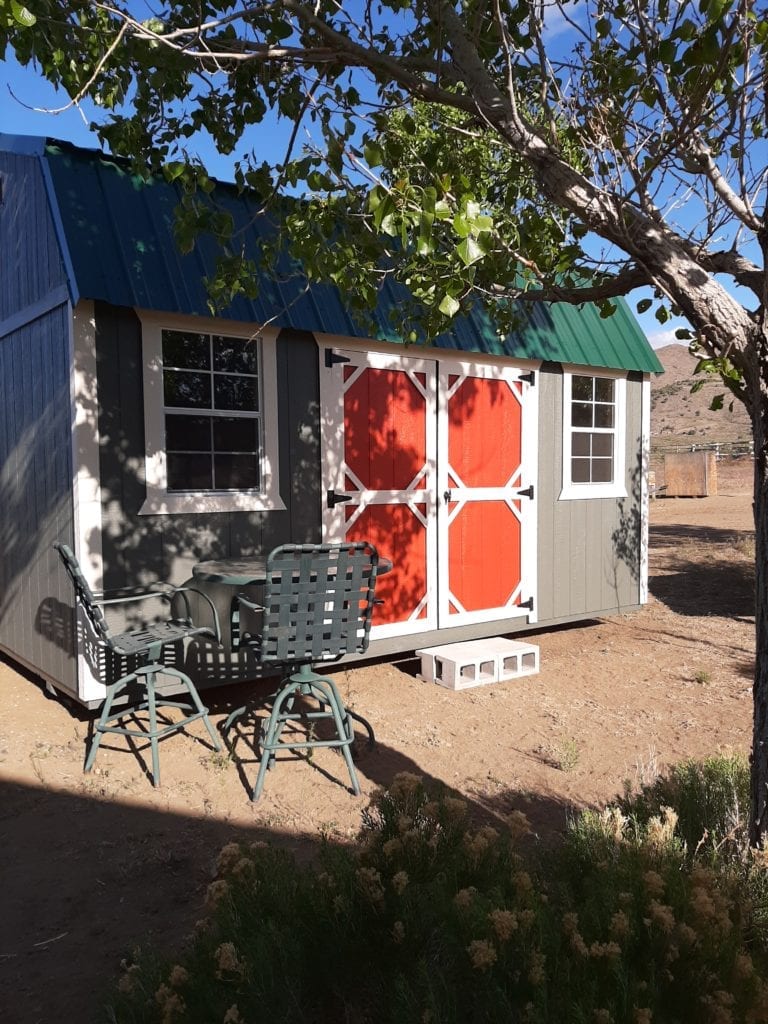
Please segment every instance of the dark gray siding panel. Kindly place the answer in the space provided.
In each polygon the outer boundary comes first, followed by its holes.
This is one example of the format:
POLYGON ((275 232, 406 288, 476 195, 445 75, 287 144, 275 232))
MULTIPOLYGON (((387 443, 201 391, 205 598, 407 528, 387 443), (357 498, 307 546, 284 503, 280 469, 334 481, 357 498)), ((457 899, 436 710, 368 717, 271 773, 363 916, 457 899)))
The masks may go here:
POLYGON ((72 635, 72 593, 59 569, 52 543, 58 539, 73 543, 71 419, 69 356, 70 307, 64 304, 0 340, 0 646, 41 675, 72 691, 76 690, 75 665, 72 635))
POLYGON ((2 180, 2 202, 0 206, 0 250, 2 262, 0 277, 0 322, 20 311, 42 300, 56 288, 67 282, 51 218, 39 160, 35 157, 0 152, 0 176, 2 180))
POLYGON ((558 500, 562 484, 562 375, 555 370, 545 368, 540 375, 540 403, 538 539, 539 555, 538 591, 539 595, 538 618, 539 623, 620 611, 637 606, 639 599, 640 486, 641 382, 631 378, 627 385, 626 476, 627 499, 558 500))
POLYGON ((145 497, 144 474, 145 441, 144 436, 141 325, 133 311, 104 304, 96 304, 96 335, 102 501, 102 545, 105 589, 111 590, 161 579, 178 585, 191 578, 192 566, 200 560, 263 554, 282 542, 319 542, 321 533, 319 423, 317 347, 311 334, 283 331, 278 340, 277 364, 280 448, 280 492, 287 509, 273 512, 241 512, 216 514, 138 515, 145 497))

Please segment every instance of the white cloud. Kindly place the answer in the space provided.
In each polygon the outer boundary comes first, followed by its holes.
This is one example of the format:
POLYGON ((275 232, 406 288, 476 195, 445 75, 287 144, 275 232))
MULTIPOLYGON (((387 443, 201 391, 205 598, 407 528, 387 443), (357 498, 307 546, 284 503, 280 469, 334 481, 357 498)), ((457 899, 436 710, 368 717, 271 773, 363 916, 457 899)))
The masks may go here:
POLYGON ((647 338, 652 348, 657 349, 672 344, 681 344, 680 340, 675 335, 675 329, 667 329, 665 330, 652 332, 647 334, 647 338))

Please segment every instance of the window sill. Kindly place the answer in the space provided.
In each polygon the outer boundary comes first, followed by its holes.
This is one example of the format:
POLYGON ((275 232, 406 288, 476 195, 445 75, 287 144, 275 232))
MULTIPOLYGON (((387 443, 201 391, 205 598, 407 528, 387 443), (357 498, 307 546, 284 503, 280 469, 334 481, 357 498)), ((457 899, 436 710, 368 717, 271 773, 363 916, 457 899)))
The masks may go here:
POLYGON ((617 484, 565 485, 559 495, 557 500, 577 500, 611 498, 627 498, 626 488, 617 484))
POLYGON ((212 493, 208 492, 190 493, 161 493, 147 497, 139 511, 139 515, 193 514, 218 513, 245 511, 283 511, 286 507, 279 496, 255 492, 212 493))

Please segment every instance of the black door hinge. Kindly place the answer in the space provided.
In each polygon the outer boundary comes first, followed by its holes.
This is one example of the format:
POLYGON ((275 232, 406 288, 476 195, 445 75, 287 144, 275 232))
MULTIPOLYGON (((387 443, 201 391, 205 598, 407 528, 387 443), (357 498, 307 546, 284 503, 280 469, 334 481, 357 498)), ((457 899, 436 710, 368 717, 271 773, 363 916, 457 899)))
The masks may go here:
POLYGON ((519 608, 525 608, 532 612, 534 607, 534 600, 531 596, 527 601, 519 603, 519 608))
POLYGON ((352 495, 337 493, 333 490, 327 490, 327 508, 332 509, 334 508, 336 504, 347 502, 352 499, 352 495))
POLYGON ((350 358, 335 352, 328 347, 325 351, 325 367, 330 368, 337 364, 347 363, 351 361, 350 358))
POLYGON ((536 385, 535 384, 535 371, 530 371, 527 373, 523 374, 522 373, 518 379, 521 381, 526 382, 532 386, 536 385))
POLYGON ((528 488, 517 491, 517 495, 523 497, 527 497, 532 500, 534 497, 534 485, 530 485, 528 488))

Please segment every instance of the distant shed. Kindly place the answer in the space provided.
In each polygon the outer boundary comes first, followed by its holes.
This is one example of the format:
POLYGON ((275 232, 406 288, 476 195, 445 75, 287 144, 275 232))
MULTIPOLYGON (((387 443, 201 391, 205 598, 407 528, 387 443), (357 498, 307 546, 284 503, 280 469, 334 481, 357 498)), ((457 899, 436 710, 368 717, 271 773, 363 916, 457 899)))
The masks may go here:
MULTIPOLYGON (((197 560, 265 553, 278 543, 370 538, 395 565, 382 583, 370 654, 383 654, 630 610, 647 597, 647 472, 651 374, 663 369, 623 302, 607 321, 590 305, 540 304, 524 309, 524 328, 500 339, 484 312, 476 309, 433 347, 405 346, 392 337, 386 314, 399 297, 395 288, 383 287, 378 313, 379 337, 362 337, 338 291, 262 266, 258 299, 234 301, 225 317, 210 318, 203 281, 216 257, 210 240, 183 257, 173 244, 172 219, 180 191, 161 180, 142 182, 106 155, 36 138, 0 135, 0 246, 3 256, 0 299, 0 648, 87 704, 100 699, 106 671, 73 613, 71 592, 50 545, 58 538, 72 545, 95 587, 109 590, 160 579, 183 583, 197 560)), ((247 674, 253 667, 227 655, 191 650, 188 668, 211 683, 247 674)), ((247 249, 258 254, 260 223, 247 199, 223 185, 216 194, 243 228, 247 249)))

